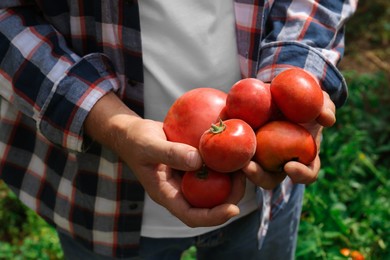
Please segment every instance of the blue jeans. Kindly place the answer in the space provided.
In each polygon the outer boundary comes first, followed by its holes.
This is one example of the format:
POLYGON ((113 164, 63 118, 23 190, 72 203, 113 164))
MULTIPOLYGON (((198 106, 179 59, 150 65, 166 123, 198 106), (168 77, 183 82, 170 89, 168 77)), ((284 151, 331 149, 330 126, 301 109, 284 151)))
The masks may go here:
POLYGON ((211 259, 215 260, 222 259, 255 259, 259 252, 257 249, 257 228, 260 223, 260 211, 254 211, 248 215, 237 220, 226 226, 199 236, 187 238, 163 239, 148 238, 142 237, 141 242, 140 256, 144 259, 153 260, 168 260, 179 259, 183 251, 193 245, 197 247, 197 259, 211 259))
MULTIPOLYGON (((197 260, 210 259, 217 260, 222 259, 226 260, 249 259, 294 259, 298 228, 301 210, 304 189, 304 185, 295 185, 292 192, 289 203, 281 210, 274 215, 271 222, 261 250, 258 250, 257 235, 260 217, 260 212, 256 211, 219 229, 199 236, 187 238, 172 238, 162 239, 142 237, 140 247, 140 257, 135 259, 160 260, 179 260, 183 251, 192 246, 197 246, 197 260)), ((113 259, 92 253, 66 235, 59 233, 60 240, 64 251, 65 258, 71 260, 90 260, 88 259, 104 260, 113 259)))

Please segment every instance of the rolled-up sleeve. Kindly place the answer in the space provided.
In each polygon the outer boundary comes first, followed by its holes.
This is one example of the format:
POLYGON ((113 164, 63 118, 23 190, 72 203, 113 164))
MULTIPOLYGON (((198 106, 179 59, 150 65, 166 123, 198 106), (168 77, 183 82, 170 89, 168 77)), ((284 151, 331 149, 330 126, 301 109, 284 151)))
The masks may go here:
POLYGON ((257 77, 264 81, 268 82, 280 72, 293 66, 301 67, 315 75, 320 81, 322 88, 329 93, 332 100, 338 108, 343 105, 347 97, 348 90, 344 79, 342 75, 336 67, 343 55, 344 51, 344 39, 345 23, 356 10, 357 0, 343 1, 337 1, 281 0, 282 1, 266 1, 270 8, 264 8, 264 30, 260 49, 259 66, 257 71, 257 77))
POLYGON ((73 151, 82 151, 83 143, 83 123, 90 110, 97 101, 109 91, 116 91, 121 87, 113 65, 107 57, 99 53, 94 53, 81 57, 68 48, 66 40, 50 25, 45 23, 44 19, 39 16, 35 6, 28 1, 14 1, 13 8, 8 8, 12 1, 6 1, 0 7, 0 92, 1 96, 17 107, 21 112, 35 120, 37 128, 44 137, 55 144, 73 151), (29 2, 17 6, 17 2, 29 2))

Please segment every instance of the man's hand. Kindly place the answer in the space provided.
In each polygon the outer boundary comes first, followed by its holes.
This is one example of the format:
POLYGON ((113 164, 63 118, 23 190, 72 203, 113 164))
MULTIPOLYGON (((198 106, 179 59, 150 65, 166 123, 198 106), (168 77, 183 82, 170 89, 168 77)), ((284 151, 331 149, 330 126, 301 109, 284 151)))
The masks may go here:
POLYGON ((245 190, 245 177, 242 173, 233 175, 233 192, 227 203, 211 209, 202 209, 192 208, 185 200, 180 189, 182 171, 198 170, 202 165, 201 157, 197 149, 189 145, 167 141, 162 126, 161 122, 143 119, 127 108, 114 94, 110 93, 97 102, 91 111, 85 122, 85 130, 92 138, 115 151, 131 169, 152 199, 167 209, 187 225, 192 227, 205 226, 213 226, 221 224, 240 213, 236 205, 243 195, 245 190))
POLYGON ((122 157, 131 168, 151 198, 159 204, 163 206, 187 225, 192 227, 203 226, 215 226, 223 223, 239 213, 239 208, 235 205, 240 200, 244 192, 245 186, 245 179, 243 175, 238 174, 234 176, 233 192, 228 203, 211 209, 199 209, 193 208, 186 202, 180 189, 181 181, 181 171, 187 171, 199 169, 202 165, 202 161, 197 149, 191 146, 167 141, 164 133, 162 129, 162 123, 149 120, 140 119, 127 128, 127 137, 123 140, 131 140, 128 144, 131 149, 127 149, 122 153, 122 157))
POLYGON ((318 152, 316 157, 312 163, 307 166, 298 162, 292 161, 285 164, 283 173, 270 173, 263 170, 260 165, 253 161, 250 162, 247 166, 243 168, 243 171, 250 180, 257 185, 265 189, 272 189, 278 185, 288 175, 294 183, 298 183, 309 184, 313 182, 317 179, 321 164, 319 154, 322 136, 323 127, 331 127, 336 121, 335 113, 336 109, 334 104, 327 93, 323 91, 324 99, 324 103, 321 112, 316 121, 309 123, 303 125, 312 135, 315 138, 318 152))

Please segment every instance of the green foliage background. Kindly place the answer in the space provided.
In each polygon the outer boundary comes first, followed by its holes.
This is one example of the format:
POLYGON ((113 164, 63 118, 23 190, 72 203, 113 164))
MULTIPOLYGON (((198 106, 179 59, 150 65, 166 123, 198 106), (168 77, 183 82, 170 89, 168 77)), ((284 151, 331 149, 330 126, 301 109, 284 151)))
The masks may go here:
POLYGON ((308 186, 305 194, 296 259, 346 259, 340 253, 341 247, 359 251, 368 259, 390 259, 390 120, 390 0, 360 0, 357 12, 347 25, 345 57, 340 65, 349 87, 349 97, 345 106, 337 111, 337 122, 335 126, 325 130, 321 151, 322 168, 318 181, 308 186))
MULTIPOLYGON (((390 104, 390 0, 360 0, 357 14, 352 18, 347 27, 347 46, 344 61, 339 65, 349 85, 349 98, 345 106, 337 112, 337 125, 325 130, 321 151, 322 168, 318 181, 308 186, 305 194, 296 259, 348 259, 340 254, 340 248, 347 248, 361 252, 368 259, 390 259, 390 104)), ((33 212, 22 205, 0 180, 0 259, 64 259, 55 231, 33 212)), ((189 260, 194 259, 195 249, 191 248, 183 255, 183 259, 189 260)))
POLYGON ((368 259, 390 259, 390 185, 389 172, 390 162, 389 158, 390 152, 390 100, 389 83, 384 73, 362 74, 355 72, 344 72, 351 90, 348 104, 337 113, 338 123, 325 131, 321 152, 322 168, 318 181, 308 186, 305 194, 303 210, 299 234, 299 240, 297 252, 297 259, 343 259, 339 252, 342 247, 360 251, 368 259))

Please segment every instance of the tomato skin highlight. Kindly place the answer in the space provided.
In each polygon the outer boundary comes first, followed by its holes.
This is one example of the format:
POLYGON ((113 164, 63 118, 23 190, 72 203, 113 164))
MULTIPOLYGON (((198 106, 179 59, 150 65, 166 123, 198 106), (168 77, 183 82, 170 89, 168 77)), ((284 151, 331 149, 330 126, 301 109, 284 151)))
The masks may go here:
POLYGON ((218 133, 213 133, 213 127, 202 135, 199 145, 199 151, 205 164, 212 169, 219 172, 230 173, 241 169, 249 162, 255 153, 256 149, 256 136, 254 131, 249 124, 240 119, 230 119, 223 121, 221 120, 219 124, 215 124, 216 127, 226 127, 218 133))
POLYGON ((232 182, 231 175, 214 171, 203 166, 201 170, 195 171, 189 171, 184 174, 181 185, 181 189, 184 197, 191 206, 198 208, 212 208, 222 204, 226 201, 230 194, 232 189, 232 182))
POLYGON ((271 115, 271 94, 269 85, 255 78, 245 78, 235 83, 229 91, 227 96, 226 105, 226 113, 229 118, 234 118, 241 119, 248 123, 253 129, 257 129, 268 121, 271 115))
POLYGON ((198 89, 193 89, 185 93, 174 102, 167 113, 163 123, 163 129, 169 141, 184 143, 198 148, 200 137, 210 126, 210 124, 217 122, 222 109, 225 107, 227 94, 221 90, 210 88, 196 88, 198 89))

